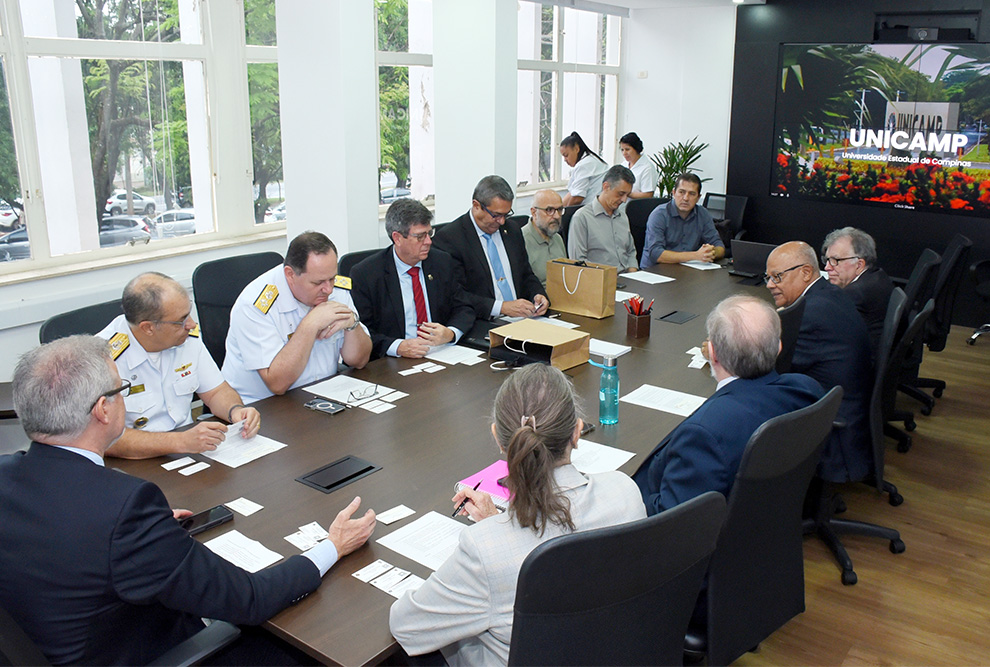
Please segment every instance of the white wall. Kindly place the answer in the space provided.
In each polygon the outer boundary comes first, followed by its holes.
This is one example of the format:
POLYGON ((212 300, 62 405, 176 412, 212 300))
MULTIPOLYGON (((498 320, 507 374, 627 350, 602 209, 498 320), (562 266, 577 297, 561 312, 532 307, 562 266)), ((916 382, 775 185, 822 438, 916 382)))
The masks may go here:
POLYGON ((698 141, 710 143, 697 164, 701 178, 712 178, 703 185, 704 191, 725 192, 736 12, 735 6, 668 9, 632 10, 630 18, 623 21, 618 137, 630 131, 636 132, 644 142, 644 153, 649 155, 674 142, 685 142, 698 135, 698 141), (638 78, 645 72, 648 78, 638 78))

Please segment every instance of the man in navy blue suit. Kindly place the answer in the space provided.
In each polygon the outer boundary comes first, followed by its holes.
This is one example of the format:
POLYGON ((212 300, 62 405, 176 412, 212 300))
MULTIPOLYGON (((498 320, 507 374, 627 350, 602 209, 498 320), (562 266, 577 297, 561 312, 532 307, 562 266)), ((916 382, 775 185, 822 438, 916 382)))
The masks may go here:
POLYGON ((712 374, 718 382, 717 391, 661 442, 647 458, 633 477, 641 489, 648 514, 655 514, 709 491, 717 491, 726 496, 730 493, 746 444, 757 428, 769 419, 810 405, 823 395, 822 387, 812 379, 800 374, 779 374, 773 369, 780 349, 780 320, 773 308, 765 302, 754 297, 738 295, 723 300, 709 314, 706 324, 708 339, 705 344, 712 374))
POLYGON ((863 481, 873 472, 872 445, 869 427, 869 407, 874 377, 868 328, 847 292, 822 277, 814 250, 805 242, 790 242, 778 246, 767 258, 766 284, 778 308, 787 307, 803 296, 805 307, 790 369, 814 378, 826 391, 841 385, 844 392, 837 417, 845 422, 845 427, 833 430, 824 448, 817 475, 827 482, 863 481))
POLYGON ((13 377, 13 402, 26 432, 33 441, 29 450, 0 458, 0 603, 53 664, 145 664, 203 628, 201 616, 256 626, 319 587, 322 577, 338 559, 363 545, 376 525, 373 511, 356 520, 349 519, 361 503, 359 497, 338 514, 329 529, 329 538, 305 553, 253 574, 225 561, 189 535, 176 520, 190 514, 187 510, 172 510, 156 485, 103 466, 104 452, 121 436, 125 425, 124 397, 131 385, 120 378, 105 339, 77 335, 46 344, 21 357, 13 377))

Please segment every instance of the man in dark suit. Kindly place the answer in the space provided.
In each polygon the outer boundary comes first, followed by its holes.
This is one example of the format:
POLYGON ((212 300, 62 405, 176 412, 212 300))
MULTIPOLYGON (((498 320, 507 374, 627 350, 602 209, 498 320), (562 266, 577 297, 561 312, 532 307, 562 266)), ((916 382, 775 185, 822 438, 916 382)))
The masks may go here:
POLYGON ((352 297, 363 321, 370 330, 372 341, 372 357, 390 356, 418 358, 425 356, 432 346, 455 342, 472 327, 475 317, 474 311, 461 286, 456 264, 446 252, 432 249, 432 213, 420 202, 410 199, 399 199, 392 203, 386 214, 385 225, 393 244, 360 262, 352 269, 352 297))
POLYGON ((506 219, 512 215, 513 192, 508 183, 496 174, 482 179, 475 188, 471 209, 439 231, 436 236, 436 246, 451 255, 463 271, 464 287, 479 319, 487 319, 501 316, 528 317, 545 314, 549 304, 539 279, 535 276, 529 263, 522 232, 513 225, 505 225, 506 219))
POLYGON ((891 280, 882 268, 876 266, 877 254, 875 240, 868 234, 851 226, 829 232, 823 243, 821 260, 832 284, 844 290, 852 299, 857 310, 866 322, 870 337, 872 355, 875 360, 882 333, 888 305, 894 286, 891 280))
POLYGON ((844 290, 823 279, 817 267, 818 259, 810 246, 802 242, 789 242, 777 247, 767 258, 766 284, 779 308, 789 306, 804 295, 805 307, 790 369, 814 378, 826 391, 837 385, 842 386, 844 393, 837 417, 846 422, 845 428, 834 429, 824 449, 818 471, 819 477, 830 482, 862 481, 872 473, 872 447, 869 426, 869 410, 873 381, 869 335, 865 322, 844 290))
POLYGON ((104 452, 124 431, 127 381, 121 381, 105 339, 75 335, 46 344, 23 356, 14 371, 13 402, 27 435, 34 440, 29 449, 0 459, 0 602, 53 664, 144 664, 203 628, 201 616, 256 626, 319 587, 322 576, 336 560, 364 544, 375 526, 375 514, 369 510, 361 519, 349 520, 361 501, 358 497, 338 515, 329 529, 329 539, 302 554, 253 575, 224 560, 189 535, 176 519, 190 515, 186 510, 172 510, 156 485, 103 466, 104 452))
POLYGON ((710 313, 706 323, 708 339, 705 343, 712 374, 718 382, 717 391, 658 445, 633 476, 640 487, 649 516, 713 490, 729 496, 746 444, 757 428, 769 419, 808 406, 823 395, 822 388, 808 376, 790 373, 779 376, 773 368, 780 348, 780 319, 767 302, 750 296, 737 295, 723 300, 710 313))

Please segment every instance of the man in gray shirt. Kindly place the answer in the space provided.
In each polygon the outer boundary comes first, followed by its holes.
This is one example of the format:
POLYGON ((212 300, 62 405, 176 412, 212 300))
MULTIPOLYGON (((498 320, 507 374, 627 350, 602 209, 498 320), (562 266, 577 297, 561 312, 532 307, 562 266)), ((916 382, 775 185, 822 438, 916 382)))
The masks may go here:
POLYGON ((546 286, 546 263, 550 260, 567 257, 565 245, 559 232, 561 225, 561 217, 564 209, 560 195, 553 190, 545 189, 535 193, 532 204, 530 222, 521 229, 528 257, 534 273, 544 286, 546 286))
POLYGON ((610 168, 605 174, 600 194, 576 212, 571 221, 568 234, 568 255, 572 259, 616 266, 620 272, 637 270, 636 249, 630 231, 628 219, 623 206, 631 191, 635 178, 631 170, 621 165, 617 165, 610 168))

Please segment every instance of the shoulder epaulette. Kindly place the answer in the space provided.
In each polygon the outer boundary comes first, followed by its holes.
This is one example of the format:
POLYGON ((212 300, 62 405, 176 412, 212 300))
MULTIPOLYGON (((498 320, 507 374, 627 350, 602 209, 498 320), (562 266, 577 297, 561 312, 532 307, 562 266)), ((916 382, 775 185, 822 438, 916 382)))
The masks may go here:
POLYGON ((199 338, 201 335, 200 326, 198 323, 189 333, 189 335, 195 337, 199 338))
POLYGON ((352 281, 349 277, 341 275, 336 275, 334 282, 334 287, 343 289, 347 290, 351 290, 352 286, 352 281))
POLYGON ((126 333, 118 332, 111 337, 108 341, 111 357, 115 361, 129 346, 129 337, 126 333))
POLYGON ((272 284, 267 284, 259 296, 255 301, 253 305, 264 314, 268 313, 271 307, 276 300, 279 294, 277 287, 272 284))

